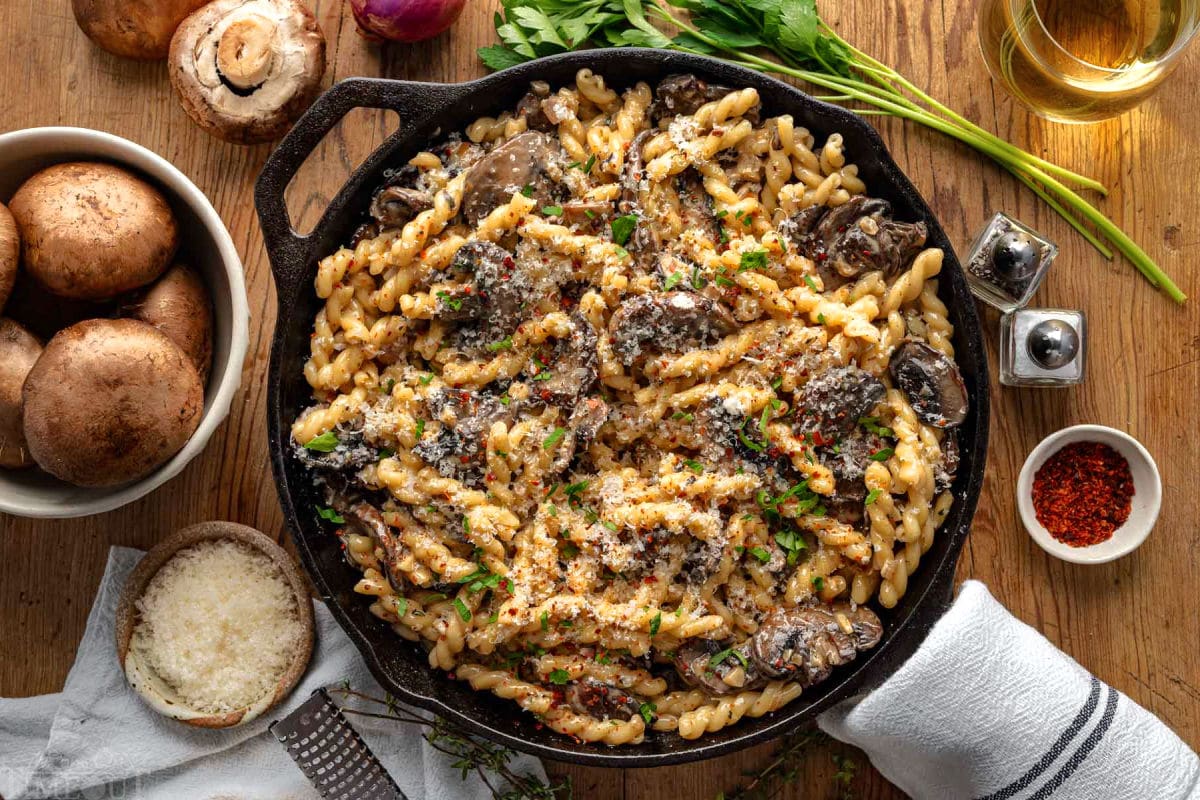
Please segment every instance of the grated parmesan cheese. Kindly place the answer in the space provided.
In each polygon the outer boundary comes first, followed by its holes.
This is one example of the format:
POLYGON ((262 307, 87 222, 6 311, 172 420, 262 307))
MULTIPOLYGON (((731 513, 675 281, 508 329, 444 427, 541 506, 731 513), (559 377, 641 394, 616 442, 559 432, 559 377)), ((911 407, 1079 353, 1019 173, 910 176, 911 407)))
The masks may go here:
POLYGON ((222 540, 203 542, 180 551, 157 572, 136 604, 140 615, 129 647, 189 706, 206 713, 225 713, 247 706, 269 694, 290 664, 304 634, 293 591, 280 570, 267 556, 242 543, 222 540))

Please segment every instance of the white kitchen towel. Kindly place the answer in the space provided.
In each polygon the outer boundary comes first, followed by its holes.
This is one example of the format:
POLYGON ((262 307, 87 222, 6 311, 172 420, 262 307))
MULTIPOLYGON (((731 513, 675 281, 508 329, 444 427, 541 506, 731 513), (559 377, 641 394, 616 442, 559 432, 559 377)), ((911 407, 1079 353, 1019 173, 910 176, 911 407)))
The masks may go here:
MULTIPOLYGON (((283 717, 320 687, 339 686, 346 680, 355 688, 382 698, 383 692, 370 676, 358 652, 322 604, 316 603, 316 644, 309 670, 291 696, 280 706, 245 726, 223 731, 199 730, 162 717, 147 708, 126 684, 115 654, 114 614, 121 587, 143 552, 126 548, 113 548, 73 666, 61 694, 19 699, 0 699, 0 795, 7 800, 31 798, 123 798, 127 800, 204 800, 208 798, 236 798, 240 800, 307 800, 318 797, 294 763, 266 729, 270 721, 283 717)), ((410 800, 481 800, 492 796, 475 774, 463 780, 449 757, 430 748, 414 726, 349 717, 410 800)), ((545 776, 539 761, 524 755, 511 762, 515 773, 545 776)))
POLYGON ((1158 719, 1119 692, 1098 680, 1030 627, 1016 619, 998 603, 981 583, 969 581, 914 655, 879 688, 857 703, 845 704, 821 716, 818 724, 830 735, 863 749, 883 776, 918 800, 1043 800, 1193 800, 1200 797, 1200 759, 1158 719))

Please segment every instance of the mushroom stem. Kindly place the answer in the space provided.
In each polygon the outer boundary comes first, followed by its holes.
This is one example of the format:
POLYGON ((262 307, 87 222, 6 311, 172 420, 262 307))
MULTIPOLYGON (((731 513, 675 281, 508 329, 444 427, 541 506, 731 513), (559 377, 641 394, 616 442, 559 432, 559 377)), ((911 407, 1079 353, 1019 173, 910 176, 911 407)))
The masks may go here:
POLYGON ((273 41, 276 35, 277 26, 275 22, 260 15, 251 13, 231 23, 221 36, 217 51, 217 68, 225 80, 235 88, 245 90, 252 89, 262 84, 270 74, 274 59, 273 41))

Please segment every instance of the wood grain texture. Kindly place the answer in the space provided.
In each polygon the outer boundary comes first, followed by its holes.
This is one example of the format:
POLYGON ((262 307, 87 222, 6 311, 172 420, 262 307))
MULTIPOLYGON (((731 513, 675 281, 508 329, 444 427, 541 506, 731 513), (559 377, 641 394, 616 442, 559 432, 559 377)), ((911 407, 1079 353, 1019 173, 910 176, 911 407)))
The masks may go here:
MULTIPOLYGON (((1196 130, 1200 123, 1200 53, 1193 52, 1156 98, 1123 118, 1088 127, 1053 126, 1028 115, 990 82, 979 56, 972 3, 918 0, 850 0, 823 4, 826 16, 848 40, 898 68, 933 95, 999 135, 1102 180, 1112 191, 1099 206, 1137 238, 1194 300, 1180 309, 1155 292, 1126 263, 1106 263, 1024 188, 967 149, 912 125, 885 119, 878 124, 900 164, 929 201, 961 253, 993 210, 1004 209, 1060 242, 1062 253, 1036 303, 1086 310, 1091 331, 1090 376, 1084 386, 1062 391, 1004 389, 993 383, 992 448, 983 499, 958 577, 982 579, 1003 603, 1089 669, 1164 719, 1187 743, 1200 748, 1200 617, 1194 611, 1200 567, 1200 530, 1189 482, 1200 472, 1200 451, 1194 435, 1200 388, 1200 206, 1196 191, 1196 130), (1069 565, 1045 556, 1023 533, 1012 491, 1023 458, 1043 435, 1082 421, 1112 425, 1136 435, 1157 459, 1164 482, 1164 511, 1152 536, 1136 554, 1101 568, 1069 565)), ((149 547, 172 530, 206 519, 232 519, 286 539, 269 469, 265 433, 265 372, 276 309, 271 277, 251 201, 252 184, 270 149, 220 144, 193 126, 172 97, 164 65, 121 61, 98 50, 76 29, 67 0, 3 0, 0 8, 0 129, 9 130, 41 125, 76 125, 107 130, 142 143, 175 163, 213 200, 244 259, 251 309, 251 347, 231 413, 202 456, 160 491, 119 511, 83 520, 41 522, 0 516, 0 697, 59 691, 74 656, 110 545, 149 547)), ((340 0, 319 0, 314 6, 329 41, 328 82, 355 75, 458 82, 484 73, 473 51, 491 40, 492 2, 473 0, 451 33, 419 45, 381 48, 361 41, 340 0)), ((555 766, 573 776, 580 798, 710 798, 768 757, 769 745, 737 755, 689 767, 623 772, 555 766)), ((359 116, 330 134, 288 198, 300 225, 311 224, 357 162, 382 140, 390 125, 380 116, 359 116)), ((806 760, 784 798, 830 797, 831 751, 822 749, 806 760)), ((904 796, 866 768, 856 783, 857 797, 876 799, 904 796)), ((996 314, 983 314, 995 373, 996 314)))

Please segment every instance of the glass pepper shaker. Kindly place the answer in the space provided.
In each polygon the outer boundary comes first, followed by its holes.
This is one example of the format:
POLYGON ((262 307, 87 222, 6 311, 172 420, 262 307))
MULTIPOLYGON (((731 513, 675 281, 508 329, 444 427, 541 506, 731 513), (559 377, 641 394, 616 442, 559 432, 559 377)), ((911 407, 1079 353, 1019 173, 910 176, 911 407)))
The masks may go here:
POLYGON ((1025 306, 1039 287, 1058 251, 1055 244, 1024 224, 998 211, 976 239, 964 266, 967 280, 972 292, 982 300, 1004 312, 1025 306))
POLYGON ((1081 383, 1084 379, 1086 362, 1086 320, 1082 311, 1059 309, 1018 309, 1006 313, 1001 319, 1000 381, 1005 386, 1020 386, 1064 387, 1081 383))

